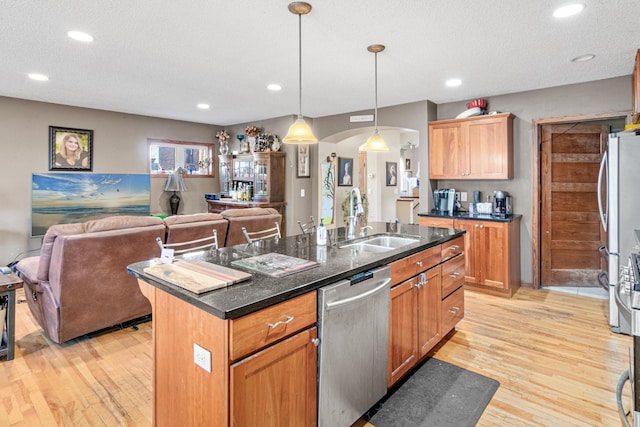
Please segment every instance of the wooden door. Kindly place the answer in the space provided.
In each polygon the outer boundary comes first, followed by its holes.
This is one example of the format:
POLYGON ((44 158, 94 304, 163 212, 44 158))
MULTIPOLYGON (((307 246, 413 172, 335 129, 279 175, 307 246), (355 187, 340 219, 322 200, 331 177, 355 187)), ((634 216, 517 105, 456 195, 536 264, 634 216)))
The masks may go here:
POLYGON ((455 220, 454 227, 458 229, 464 229, 467 231, 464 236, 465 270, 465 281, 473 283, 481 283, 478 274, 477 260, 479 260, 483 255, 479 251, 480 248, 475 245, 476 239, 476 230, 478 227, 478 222, 466 220, 455 220))
MULTIPOLYGON (((314 327, 301 332, 296 335, 270 347, 233 365, 230 372, 231 380, 231 426, 288 426, 290 427, 316 425, 317 349, 313 342, 318 330, 314 327)), ((208 404, 203 400, 203 405, 208 404)))
POLYGON ((441 303, 441 266, 436 266, 423 273, 425 282, 419 287, 417 292, 418 312, 418 339, 419 359, 423 357, 440 341, 441 319, 441 313, 440 309, 441 303))
POLYGON ((460 123, 445 123, 443 124, 433 124, 429 126, 429 177, 432 179, 458 179, 462 177, 462 173, 466 170, 466 146, 463 140, 462 128, 460 123))
POLYGON ((466 173, 468 178, 477 179, 507 179, 512 178, 513 174, 512 160, 513 154, 512 126, 514 115, 501 115, 465 123, 467 136, 468 156, 466 173))
POLYGON ((491 221, 482 221, 478 223, 479 232, 476 231, 476 238, 478 241, 476 247, 480 254, 480 283, 484 285, 500 289, 507 289, 509 278, 509 246, 508 223, 495 222, 491 221))
POLYGON ((542 125, 541 143, 541 286, 598 286, 597 275, 602 269, 604 260, 599 256, 598 248, 606 242, 606 236, 600 225, 597 200, 597 180, 600 160, 605 147, 610 126, 593 124, 542 125))
POLYGON ((418 280, 417 276, 410 279, 392 288, 390 294, 390 313, 388 357, 388 387, 390 387, 417 363, 417 298, 416 287, 418 280))

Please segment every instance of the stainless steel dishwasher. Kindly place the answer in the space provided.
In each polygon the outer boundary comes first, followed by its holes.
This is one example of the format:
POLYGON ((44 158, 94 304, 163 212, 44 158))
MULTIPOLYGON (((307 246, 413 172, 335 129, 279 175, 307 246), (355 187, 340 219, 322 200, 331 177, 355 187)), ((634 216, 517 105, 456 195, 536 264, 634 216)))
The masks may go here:
POLYGON ((318 290, 318 327, 320 342, 319 348, 318 403, 318 425, 330 427, 350 426, 387 393, 388 330, 390 305, 390 270, 388 266, 354 275, 350 280, 344 280, 318 290))

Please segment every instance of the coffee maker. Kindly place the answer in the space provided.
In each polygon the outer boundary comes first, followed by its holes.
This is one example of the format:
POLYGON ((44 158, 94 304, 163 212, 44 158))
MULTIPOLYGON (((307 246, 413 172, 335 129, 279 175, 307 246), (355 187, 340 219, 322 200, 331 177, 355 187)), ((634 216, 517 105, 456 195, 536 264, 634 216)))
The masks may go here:
POLYGON ((434 205, 436 214, 447 215, 453 215, 455 210, 456 205, 455 196, 455 189, 439 189, 434 191, 434 205))
POLYGON ((496 190, 498 191, 494 191, 493 204, 493 208, 492 215, 500 217, 505 217, 511 215, 512 211, 512 197, 505 191, 496 190))

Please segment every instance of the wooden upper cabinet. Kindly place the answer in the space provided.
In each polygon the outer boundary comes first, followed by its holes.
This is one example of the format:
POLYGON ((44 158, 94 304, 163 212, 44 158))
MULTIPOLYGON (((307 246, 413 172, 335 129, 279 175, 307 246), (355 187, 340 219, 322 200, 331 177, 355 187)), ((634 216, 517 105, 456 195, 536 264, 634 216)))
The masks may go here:
POLYGON ((513 177, 513 121, 515 116, 508 113, 459 119, 437 121, 429 123, 429 179, 509 179, 513 177))

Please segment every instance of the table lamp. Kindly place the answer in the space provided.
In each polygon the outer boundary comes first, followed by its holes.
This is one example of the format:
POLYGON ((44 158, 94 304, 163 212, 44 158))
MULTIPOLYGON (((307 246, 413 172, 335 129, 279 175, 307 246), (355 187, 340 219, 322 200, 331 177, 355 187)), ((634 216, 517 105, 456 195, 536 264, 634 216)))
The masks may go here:
POLYGON ((168 175, 167 180, 164 191, 171 191, 174 193, 170 196, 169 200, 171 215, 175 215, 177 214, 180 201, 180 198, 177 192, 182 191, 187 191, 184 182, 182 175, 186 171, 183 167, 178 167, 174 172, 168 175))

